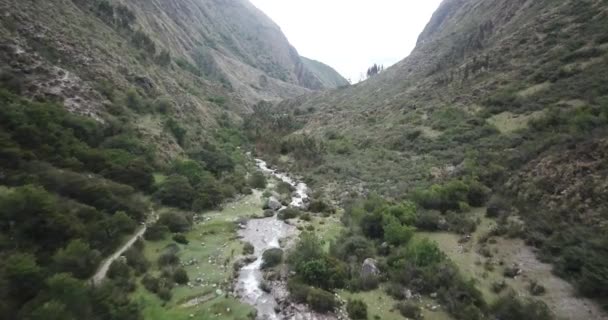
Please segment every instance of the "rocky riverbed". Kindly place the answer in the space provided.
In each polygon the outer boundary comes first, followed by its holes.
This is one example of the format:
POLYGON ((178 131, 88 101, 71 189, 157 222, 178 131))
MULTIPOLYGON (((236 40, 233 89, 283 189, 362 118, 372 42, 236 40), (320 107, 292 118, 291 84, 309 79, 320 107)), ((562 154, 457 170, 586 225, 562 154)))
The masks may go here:
MULTIPOLYGON (((251 243, 255 249, 253 255, 243 258, 241 262, 242 267, 238 273, 235 286, 235 293, 244 302, 254 306, 257 311, 257 319, 271 319, 323 320, 338 319, 336 315, 321 315, 310 311, 306 306, 294 304, 289 301, 289 295, 286 287, 287 269, 267 273, 260 269, 263 262, 262 255, 266 250, 273 248, 288 249, 297 237, 299 232, 296 227, 277 218, 277 213, 273 216, 261 219, 252 219, 241 225, 239 235, 243 241, 251 243)), ((306 207, 309 198, 307 185, 292 178, 285 174, 269 168, 263 160, 256 159, 256 164, 261 171, 291 185, 295 190, 289 207, 302 208, 306 207)), ((276 208, 277 212, 287 207, 276 208)))

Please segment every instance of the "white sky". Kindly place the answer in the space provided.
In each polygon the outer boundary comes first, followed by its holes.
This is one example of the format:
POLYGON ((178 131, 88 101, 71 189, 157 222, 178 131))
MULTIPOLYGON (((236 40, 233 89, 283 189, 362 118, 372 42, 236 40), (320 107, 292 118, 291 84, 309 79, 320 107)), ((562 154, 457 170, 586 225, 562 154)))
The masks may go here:
POLYGON ((363 72, 374 63, 383 64, 386 68, 408 56, 415 46, 417 38, 442 0, 249 0, 277 23, 290 41, 302 56, 323 62, 331 66, 348 79, 357 82, 363 72))

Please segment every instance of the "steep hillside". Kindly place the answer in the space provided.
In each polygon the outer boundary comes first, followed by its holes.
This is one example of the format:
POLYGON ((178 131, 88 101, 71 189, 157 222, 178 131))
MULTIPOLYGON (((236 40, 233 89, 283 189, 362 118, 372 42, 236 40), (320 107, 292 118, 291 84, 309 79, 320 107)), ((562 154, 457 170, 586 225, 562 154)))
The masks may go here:
MULTIPOLYGON (((523 219, 526 227, 514 227, 509 234, 519 236, 537 248, 539 258, 554 263, 554 272, 573 282, 581 293, 605 303, 608 293, 605 289, 608 282, 608 254, 605 250, 607 221, 606 192, 606 156, 603 150, 608 130, 608 28, 608 2, 599 0, 569 1, 445 0, 420 36, 417 46, 410 56, 384 72, 358 85, 284 102, 279 105, 282 122, 260 124, 261 129, 282 132, 283 140, 258 144, 259 149, 277 154, 275 163, 304 172, 316 186, 323 186, 339 200, 348 202, 355 195, 377 192, 395 200, 410 199, 426 210, 468 212, 468 206, 483 206, 491 195, 489 214, 495 214, 504 219, 509 215, 523 219)), ((263 107, 256 111, 260 119, 268 116, 263 107)))
POLYGON ((317 77, 323 84, 327 88, 336 88, 349 85, 349 82, 332 68, 329 66, 321 62, 303 57, 302 58, 303 62, 317 77))
MULTIPOLYGON (((252 106, 262 100, 275 101, 329 88, 317 70, 309 69, 275 24, 246 0, 131 1, 105 0, 62 0, 42 1, 0 0, 0 215, 0 319, 91 319, 104 320, 191 319, 193 310, 180 307, 185 296, 171 299, 173 294, 206 295, 199 280, 197 288, 189 286, 188 273, 174 251, 166 262, 165 247, 189 242, 183 234, 194 229, 195 215, 214 210, 264 184, 264 176, 251 177, 252 161, 245 153, 250 144, 242 131, 243 118, 251 113, 252 106), (126 239, 138 240, 118 258, 91 284, 90 279, 103 260, 125 244, 126 239), (144 248, 166 243, 156 251, 144 248), (145 231, 146 241, 136 238, 145 231)), ((233 297, 219 295, 217 300, 196 307, 196 312, 206 316, 210 308, 233 309, 234 318, 243 319, 252 309, 233 297)), ((235 259, 234 250, 243 246, 236 238, 235 224, 222 218, 217 229, 208 231, 220 246, 230 242, 234 249, 223 266, 235 259)), ((232 273, 223 272, 215 280, 227 291, 232 273)), ((204 261, 210 261, 213 252, 207 252, 204 261)))

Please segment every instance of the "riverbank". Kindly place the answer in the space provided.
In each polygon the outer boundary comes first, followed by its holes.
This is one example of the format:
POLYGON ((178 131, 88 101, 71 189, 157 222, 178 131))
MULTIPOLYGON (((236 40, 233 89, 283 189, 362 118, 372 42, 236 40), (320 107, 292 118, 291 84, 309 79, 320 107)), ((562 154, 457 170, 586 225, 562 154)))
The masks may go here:
MULTIPOLYGON (((243 242, 238 238, 236 221, 248 218, 253 215, 259 215, 263 213, 262 207, 261 190, 250 195, 241 197, 231 202, 227 203, 222 211, 211 211, 196 216, 192 229, 184 235, 190 241, 187 245, 175 243, 170 237, 160 241, 146 241, 144 255, 154 265, 164 249, 170 246, 177 246, 179 250, 177 254, 189 276, 190 284, 176 287, 172 291, 173 296, 170 302, 164 302, 154 294, 147 291, 141 284, 140 278, 137 282, 138 286, 133 299, 143 307, 143 313, 146 320, 172 320, 205 319, 212 315, 227 319, 248 319, 254 312, 254 308, 242 302, 231 293, 233 272, 232 265, 243 251, 243 242)), ((154 276, 160 273, 159 268, 154 267, 148 272, 154 276)))

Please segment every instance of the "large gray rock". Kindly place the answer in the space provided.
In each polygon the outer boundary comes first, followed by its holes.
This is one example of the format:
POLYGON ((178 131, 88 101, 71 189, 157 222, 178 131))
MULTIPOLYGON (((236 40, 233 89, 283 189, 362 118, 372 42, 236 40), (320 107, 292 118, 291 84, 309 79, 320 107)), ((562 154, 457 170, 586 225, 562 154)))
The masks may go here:
POLYGON ((282 208, 283 204, 282 206, 281 202, 274 197, 270 197, 268 200, 268 204, 267 205, 269 209, 276 211, 282 208))
POLYGON ((376 265, 377 265, 377 261, 371 258, 367 258, 363 263, 361 271, 361 277, 377 276, 380 272, 376 265))

